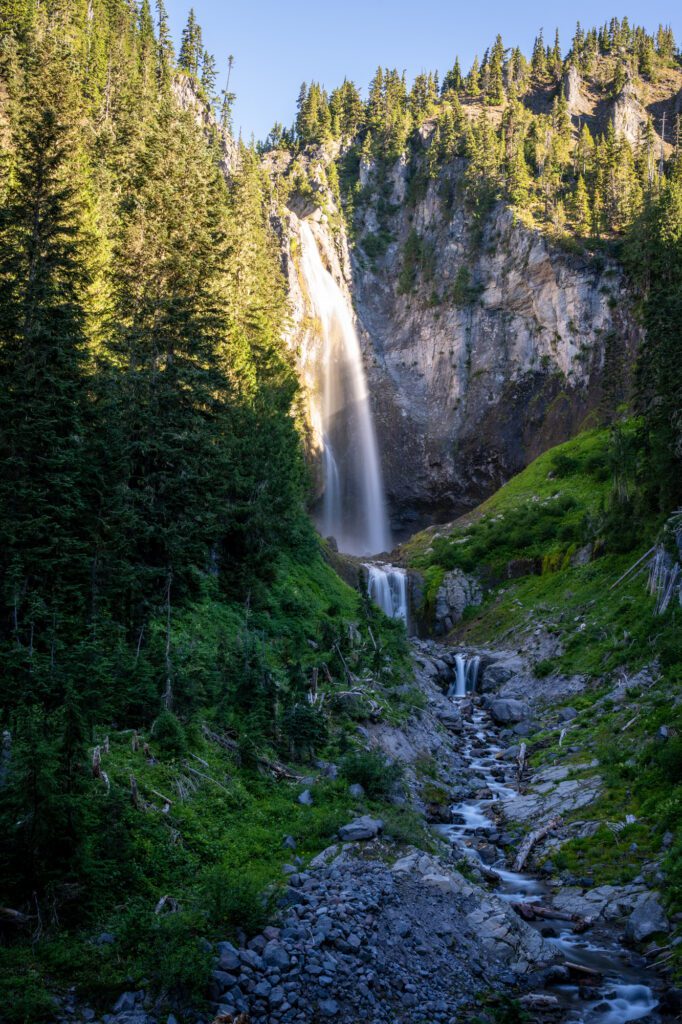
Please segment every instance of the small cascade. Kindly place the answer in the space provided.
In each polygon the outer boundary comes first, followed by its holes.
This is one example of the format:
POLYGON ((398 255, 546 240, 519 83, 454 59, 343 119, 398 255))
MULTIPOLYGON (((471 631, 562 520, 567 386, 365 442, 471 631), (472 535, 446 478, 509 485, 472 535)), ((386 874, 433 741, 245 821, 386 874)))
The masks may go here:
POLYGON ((458 653, 455 657, 455 677, 451 685, 448 690, 448 696, 463 697, 468 693, 475 692, 477 685, 480 666, 480 657, 476 655, 469 659, 465 655, 458 653))
POLYGON ((391 544, 379 454, 359 341, 349 298, 324 264, 313 229, 306 220, 300 224, 301 252, 300 266, 315 317, 316 344, 311 348, 307 363, 312 401, 311 416, 323 446, 324 492, 317 520, 322 535, 335 537, 340 551, 365 556, 390 550, 391 544))
POLYGON ((403 569, 386 564, 374 563, 366 563, 367 575, 367 591, 370 598, 390 617, 401 619, 407 626, 408 618, 408 581, 407 572, 403 569))

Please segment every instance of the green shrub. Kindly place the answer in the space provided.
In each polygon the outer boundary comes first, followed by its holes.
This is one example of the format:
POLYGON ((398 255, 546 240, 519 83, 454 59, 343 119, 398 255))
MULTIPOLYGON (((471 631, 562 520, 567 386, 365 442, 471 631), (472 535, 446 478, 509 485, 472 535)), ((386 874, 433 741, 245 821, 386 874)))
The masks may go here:
POLYGON ((578 470, 579 466, 579 462, 577 458, 570 456, 563 452, 557 452, 552 459, 552 471, 555 477, 560 478, 564 478, 575 474, 578 470))
POLYGON ((187 749, 187 737, 184 729, 177 717, 165 708, 156 719, 152 728, 152 735, 154 739, 163 750, 171 754, 178 755, 184 754, 187 749))
POLYGON ((370 799, 376 799, 388 795, 400 780, 403 773, 402 767, 398 764, 389 762, 385 756, 379 751, 355 751, 345 756, 340 765, 340 776, 351 784, 361 784, 370 799))
POLYGON ((264 892, 262 880, 258 877, 243 873, 238 874, 219 864, 206 871, 201 881, 201 888, 207 908, 211 925, 221 933, 233 935, 237 929, 241 929, 248 935, 256 934, 266 925, 274 911, 274 894, 264 892))

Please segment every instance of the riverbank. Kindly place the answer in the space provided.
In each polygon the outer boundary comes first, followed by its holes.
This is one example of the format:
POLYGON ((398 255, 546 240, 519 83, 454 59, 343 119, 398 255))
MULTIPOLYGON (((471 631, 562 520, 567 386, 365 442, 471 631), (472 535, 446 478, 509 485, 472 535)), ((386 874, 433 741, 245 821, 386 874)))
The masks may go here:
MULTIPOLYGON (((680 999, 665 956, 679 921, 667 917, 657 890, 665 882, 657 859, 627 883, 614 876, 611 882, 565 867, 561 851, 603 827, 593 814, 605 792, 604 767, 580 739, 580 713, 565 701, 581 702, 577 683, 567 678, 550 692, 536 681, 523 655, 485 649, 463 652, 441 643, 413 639, 412 712, 397 721, 366 718, 355 727, 363 744, 402 768, 402 781, 390 792, 391 813, 417 813, 428 827, 410 840, 395 833, 359 783, 349 785, 336 841, 312 858, 291 834, 282 834, 279 858, 285 885, 277 889, 267 926, 250 935, 240 931, 214 946, 208 1009, 191 1012, 180 1008, 168 1021, 309 1024, 328 1019, 348 1024, 361 1018, 379 1024, 459 1024, 464 1020, 512 1021, 523 1011, 540 1021, 621 1024, 634 1020, 665 1021, 677 1014, 680 999), (448 697, 462 657, 480 657, 479 692, 460 698, 448 697), (556 732, 556 749, 548 740, 556 732)), ((122 993, 110 1013, 98 1016, 87 1006, 63 1000, 59 1020, 100 1021, 104 1024, 165 1024, 142 988, 122 993)), ((322 762, 306 780, 280 782, 301 814, 313 814, 338 766, 322 762)), ((628 845, 627 823, 613 831, 617 842, 628 845)))

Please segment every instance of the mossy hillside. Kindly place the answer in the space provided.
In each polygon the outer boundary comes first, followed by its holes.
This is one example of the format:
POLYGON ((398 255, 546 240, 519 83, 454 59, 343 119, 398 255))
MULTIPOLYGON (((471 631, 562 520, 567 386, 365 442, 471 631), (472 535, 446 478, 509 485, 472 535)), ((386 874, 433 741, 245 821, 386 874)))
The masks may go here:
POLYGON ((653 887, 660 887, 659 866, 665 867, 665 896, 671 914, 682 910, 682 752, 682 612, 678 605, 658 616, 642 574, 617 582, 658 537, 660 522, 656 516, 638 517, 639 536, 627 526, 620 532, 609 517, 614 504, 612 480, 621 467, 614 466, 624 438, 633 437, 636 425, 627 423, 616 436, 607 430, 590 431, 542 455, 479 508, 449 527, 427 530, 405 547, 409 564, 423 572, 428 585, 435 586, 450 567, 479 572, 489 589, 482 607, 469 609, 450 637, 454 642, 524 651, 525 640, 539 628, 556 641, 556 655, 535 662, 535 677, 545 680, 549 704, 543 729, 527 741, 532 766, 568 765, 571 779, 600 774, 605 785, 595 804, 564 816, 567 824, 588 819, 600 824, 594 835, 570 840, 548 856, 556 868, 581 885, 625 884, 642 875, 653 887), (581 674, 586 688, 566 702, 579 712, 568 724, 552 714, 552 676, 581 674), (582 544, 590 546, 592 560, 583 565, 573 564, 572 555, 582 544), (515 580, 504 579, 507 564, 524 567, 527 574, 515 580), (614 695, 614 687, 621 682, 621 695, 614 695), (531 529, 520 530, 527 517, 531 529))
MULTIPOLYGON (((298 855, 303 863, 335 840, 340 826, 365 811, 382 817, 390 839, 428 846, 430 840, 415 812, 391 803, 392 787, 401 786, 396 770, 368 761, 360 748, 356 725, 371 715, 397 722, 418 710, 419 700, 403 687, 408 659, 405 632, 344 583, 318 554, 303 562, 283 557, 275 566, 267 597, 255 610, 219 601, 209 582, 201 599, 177 614, 171 624, 169 654, 174 667, 175 714, 161 710, 151 725, 136 724, 133 706, 127 723, 101 723, 91 734, 91 750, 100 746, 102 776, 89 779, 81 798, 87 874, 73 889, 81 910, 56 922, 44 921, 40 942, 21 941, 0 951, 0 997, 12 1023, 52 1020, 54 1005, 50 994, 75 986, 78 995, 106 1011, 123 988, 144 988, 157 1000, 200 1005, 210 964, 205 943, 255 930, 276 917, 284 865, 298 855), (314 762, 330 760, 342 766, 338 780, 326 779, 314 762), (306 696, 315 667, 318 671, 318 703, 310 706, 306 696), (353 799, 348 793, 349 781, 364 782, 367 798, 353 799), (297 798, 306 787, 314 793, 311 807, 299 803, 297 798), (281 845, 287 834, 296 840, 296 854, 281 845), (112 944, 95 942, 103 931, 116 936, 112 944), (132 778, 138 797, 132 801, 132 778), (167 897, 160 914, 154 909, 167 897)), ((165 624, 157 622, 152 642, 165 642, 165 624)))

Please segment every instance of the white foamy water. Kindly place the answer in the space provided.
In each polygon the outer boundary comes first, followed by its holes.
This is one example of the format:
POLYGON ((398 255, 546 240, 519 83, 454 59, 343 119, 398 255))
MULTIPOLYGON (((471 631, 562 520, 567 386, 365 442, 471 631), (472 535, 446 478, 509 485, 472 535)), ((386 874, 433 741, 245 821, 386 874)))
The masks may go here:
POLYGON ((408 580, 406 570, 386 564, 380 563, 366 563, 368 596, 389 616, 400 619, 407 624, 408 620, 408 580))
POLYGON ((313 349, 313 413, 324 447, 323 465, 326 485, 317 524, 323 536, 334 536, 341 551, 357 555, 376 554, 390 549, 391 543, 377 441, 371 411, 360 346, 349 299, 324 264, 311 225, 304 220, 301 224, 301 268, 320 334, 320 344, 313 349))

